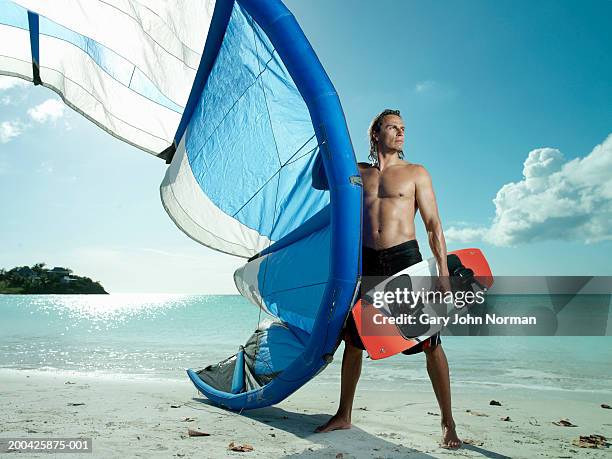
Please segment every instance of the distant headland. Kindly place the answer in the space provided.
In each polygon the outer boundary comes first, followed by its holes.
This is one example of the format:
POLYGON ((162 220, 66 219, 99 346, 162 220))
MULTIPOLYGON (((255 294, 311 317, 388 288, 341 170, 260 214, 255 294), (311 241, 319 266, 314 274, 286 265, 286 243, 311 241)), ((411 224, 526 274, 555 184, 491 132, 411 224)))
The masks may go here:
POLYGON ((38 263, 33 266, 22 266, 13 268, 9 270, 0 269, 0 294, 108 294, 100 283, 89 278, 75 275, 71 269, 62 267, 47 268, 45 263, 38 263))

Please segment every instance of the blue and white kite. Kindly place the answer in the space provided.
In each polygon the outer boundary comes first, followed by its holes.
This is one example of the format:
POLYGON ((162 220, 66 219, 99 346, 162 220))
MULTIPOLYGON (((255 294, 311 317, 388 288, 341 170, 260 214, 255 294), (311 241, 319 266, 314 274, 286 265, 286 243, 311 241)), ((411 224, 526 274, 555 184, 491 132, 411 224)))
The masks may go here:
MULTIPOLYGON (((161 186, 161 202, 176 225, 194 240, 214 249, 250 260, 233 275, 240 292, 269 315, 270 320, 260 323, 250 339, 225 361, 187 373, 200 392, 217 404, 236 410, 260 407, 280 402, 326 367, 338 345, 340 333, 355 296, 360 274, 361 214, 361 184, 343 113, 335 90, 294 17, 279 0, 0 0, 0 74, 20 77, 56 91, 68 105, 117 138, 167 160, 169 166, 161 186), (313 167, 318 157, 323 163, 330 190, 313 187, 313 167)), ((232 317, 224 324, 203 322, 202 327, 232 327, 232 317)))

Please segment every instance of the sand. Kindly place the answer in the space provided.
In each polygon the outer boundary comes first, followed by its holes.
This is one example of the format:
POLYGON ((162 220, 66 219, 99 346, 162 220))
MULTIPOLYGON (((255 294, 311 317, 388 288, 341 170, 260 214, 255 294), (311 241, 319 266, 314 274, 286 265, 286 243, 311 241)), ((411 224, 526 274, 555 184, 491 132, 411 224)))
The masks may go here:
MULTIPOLYGON (((94 457, 160 457, 211 458, 226 457, 279 458, 283 457, 342 458, 446 458, 450 457, 529 458, 612 457, 612 448, 593 450, 573 446, 572 441, 581 435, 600 434, 612 438, 612 410, 600 408, 601 403, 610 403, 599 396, 571 398, 571 394, 518 393, 484 387, 470 390, 454 389, 454 411, 460 437, 474 442, 454 451, 439 448, 440 418, 432 390, 377 391, 358 388, 352 429, 322 434, 313 433, 314 427, 326 421, 337 405, 338 385, 312 382, 277 406, 237 414, 212 406, 197 393, 187 378, 183 381, 107 376, 102 377, 24 370, 1 370, 0 375, 2 409, 0 413, 0 437, 91 437, 94 457), (234 452, 227 450, 230 442, 252 445, 252 452, 234 452), (566 418, 579 427, 558 427, 551 422, 566 418), (188 437, 188 429, 206 432, 211 436, 188 437), (490 406, 490 399, 499 400, 502 406, 490 406)), ((12 453, 16 457, 51 457, 47 454, 12 453)), ((74 454, 67 457, 92 457, 92 454, 74 454)))

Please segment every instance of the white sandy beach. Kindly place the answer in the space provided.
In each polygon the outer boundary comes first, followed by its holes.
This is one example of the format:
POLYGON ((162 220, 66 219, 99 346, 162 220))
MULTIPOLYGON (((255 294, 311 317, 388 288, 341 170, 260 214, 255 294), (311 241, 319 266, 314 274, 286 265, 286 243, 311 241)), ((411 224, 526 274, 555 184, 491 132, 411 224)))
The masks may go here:
MULTIPOLYGON (((468 391, 454 390, 454 407, 459 436, 472 441, 456 452, 437 447, 440 433, 438 410, 432 391, 376 391, 360 388, 357 393, 352 430, 313 434, 314 427, 325 421, 337 406, 338 386, 314 381, 277 406, 238 414, 220 409, 207 403, 195 390, 189 381, 156 380, 86 376, 74 374, 20 370, 0 370, 3 408, 0 412, 0 437, 91 437, 94 457, 256 457, 389 458, 504 457, 523 458, 546 457, 560 458, 581 457, 597 458, 610 457, 612 449, 597 450, 574 447, 571 442, 580 435, 601 434, 610 439, 612 432, 612 410, 602 408, 599 394, 574 400, 565 394, 560 397, 548 394, 517 396, 501 389, 481 388, 468 391), (232 442, 254 446, 251 452, 230 452, 227 446, 232 442), (565 417, 579 427, 559 427, 551 423, 565 417), (209 433, 207 437, 188 437, 188 428, 209 433), (500 401, 502 406, 489 406, 491 398, 500 401), (508 415, 511 421, 500 420, 508 415)), ((16 453, 21 457, 49 457, 45 454, 16 453)), ((68 457, 92 457, 88 454, 76 454, 68 457)))

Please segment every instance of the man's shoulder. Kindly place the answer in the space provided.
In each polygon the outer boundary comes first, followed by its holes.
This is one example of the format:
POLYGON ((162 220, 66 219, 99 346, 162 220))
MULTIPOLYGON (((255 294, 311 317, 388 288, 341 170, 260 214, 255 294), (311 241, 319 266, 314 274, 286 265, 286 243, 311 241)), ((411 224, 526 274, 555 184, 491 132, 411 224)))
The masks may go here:
POLYGON ((411 178, 417 186, 431 186, 431 177, 429 173, 425 167, 421 164, 411 163, 410 166, 410 170, 409 175, 410 173, 411 178))
POLYGON ((361 175, 362 174, 369 175, 373 173, 372 171, 377 171, 378 169, 373 165, 369 163, 365 162, 358 162, 358 169, 361 175))
POLYGON ((428 175, 428 173, 426 169, 423 165, 415 163, 411 163, 406 161, 402 161, 401 163, 394 166, 403 172, 413 175, 417 176, 428 175))
POLYGON ((429 174, 427 170, 423 165, 415 163, 407 163, 407 165, 413 173, 421 175, 427 175, 429 174))
POLYGON ((427 169, 421 164, 413 163, 411 164, 414 168, 414 170, 420 174, 428 174, 427 169))
POLYGON ((415 163, 411 163, 403 161, 402 163, 393 167, 397 170, 393 173, 398 180, 407 181, 414 183, 418 186, 423 185, 431 181, 431 177, 426 169, 423 165, 415 163))

